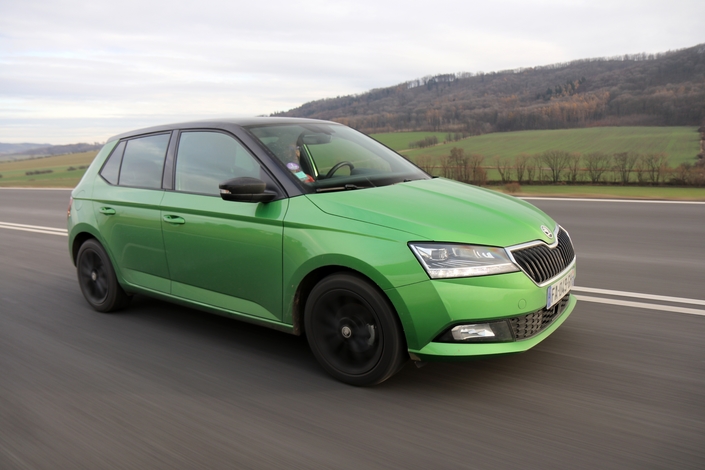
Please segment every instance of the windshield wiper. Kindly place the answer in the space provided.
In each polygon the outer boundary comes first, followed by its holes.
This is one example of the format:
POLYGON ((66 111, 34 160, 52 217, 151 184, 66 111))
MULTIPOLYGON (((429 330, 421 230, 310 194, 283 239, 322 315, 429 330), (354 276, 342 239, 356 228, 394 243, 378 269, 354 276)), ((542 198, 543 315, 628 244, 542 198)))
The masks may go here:
POLYGON ((343 186, 332 187, 324 188, 318 188, 317 187, 316 192, 323 192, 336 191, 349 190, 364 189, 370 187, 368 186, 358 186, 354 184, 346 184, 343 186))

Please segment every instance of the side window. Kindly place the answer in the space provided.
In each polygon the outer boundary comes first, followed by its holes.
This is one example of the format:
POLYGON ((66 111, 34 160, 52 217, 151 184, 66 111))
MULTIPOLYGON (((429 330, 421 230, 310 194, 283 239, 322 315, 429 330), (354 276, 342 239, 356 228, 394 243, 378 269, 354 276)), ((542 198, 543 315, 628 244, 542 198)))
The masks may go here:
POLYGON ((131 186, 144 188, 157 189, 161 188, 162 174, 164 161, 169 141, 170 134, 161 134, 128 140, 125 149, 118 182, 120 186, 131 186))
POLYGON ((108 159, 104 164, 99 174, 109 183, 113 185, 118 185, 120 165, 121 164, 126 142, 124 141, 118 144, 113 151, 108 159))
POLYGON ((204 131, 181 132, 176 159, 175 182, 175 189, 179 191, 213 195, 219 195, 219 185, 225 181, 236 177, 247 176, 258 178, 262 178, 259 164, 253 156, 235 139, 223 133, 204 131))

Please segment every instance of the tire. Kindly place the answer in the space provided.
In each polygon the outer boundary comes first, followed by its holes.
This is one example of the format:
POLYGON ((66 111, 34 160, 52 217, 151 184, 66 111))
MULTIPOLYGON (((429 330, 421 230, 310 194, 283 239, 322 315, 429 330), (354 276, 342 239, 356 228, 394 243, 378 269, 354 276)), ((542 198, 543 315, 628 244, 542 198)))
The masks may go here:
POLYGON ((408 358, 405 338, 397 316, 386 297, 373 285, 360 277, 350 274, 340 273, 324 278, 312 290, 305 305, 304 322, 307 339, 314 355, 322 367, 338 381, 357 386, 365 386, 381 383, 399 371, 408 358))
POLYGON ((77 275, 80 288, 86 300, 95 310, 105 313, 116 311, 125 307, 129 304, 131 297, 126 294, 118 282, 111 262, 102 245, 96 239, 89 239, 82 244, 77 255, 77 275))

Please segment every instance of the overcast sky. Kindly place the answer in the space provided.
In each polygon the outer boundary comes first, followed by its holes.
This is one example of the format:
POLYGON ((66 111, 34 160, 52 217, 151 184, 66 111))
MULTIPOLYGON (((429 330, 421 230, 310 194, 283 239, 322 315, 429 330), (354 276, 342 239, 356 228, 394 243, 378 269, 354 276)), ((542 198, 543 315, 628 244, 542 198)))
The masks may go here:
POLYGON ((149 125, 223 116, 252 116, 287 110, 312 100, 359 93, 438 73, 493 71, 629 53, 661 52, 705 43, 705 0, 489 0, 481 1, 353 0, 270 0, 266 1, 206 0, 187 2, 156 0, 86 0, 0 0, 0 142, 66 143, 104 141, 113 134, 149 125))

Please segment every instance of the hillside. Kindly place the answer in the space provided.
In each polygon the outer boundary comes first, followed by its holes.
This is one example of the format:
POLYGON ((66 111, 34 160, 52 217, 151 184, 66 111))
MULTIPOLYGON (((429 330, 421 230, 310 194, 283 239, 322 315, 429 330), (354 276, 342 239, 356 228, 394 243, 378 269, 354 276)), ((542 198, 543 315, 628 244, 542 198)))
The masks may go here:
POLYGON ((11 143, 4 143, 0 142, 0 156, 10 154, 20 153, 38 148, 51 146, 49 144, 23 143, 19 143, 15 144, 11 143))
POLYGON ((97 143, 92 144, 84 143, 79 143, 75 144, 58 145, 42 144, 0 144, 0 150, 5 148, 5 152, 0 152, 0 161, 7 161, 22 160, 40 157, 70 154, 76 153, 91 152, 99 150, 103 144, 97 143))
POLYGON ((565 63, 489 73, 462 73, 431 76, 364 93, 310 102, 289 111, 274 114, 280 116, 293 116, 334 120, 369 133, 404 131, 437 131, 476 135, 490 132, 608 126, 700 126, 705 120, 705 43, 691 48, 656 54, 639 54, 608 58, 583 59, 565 63))

